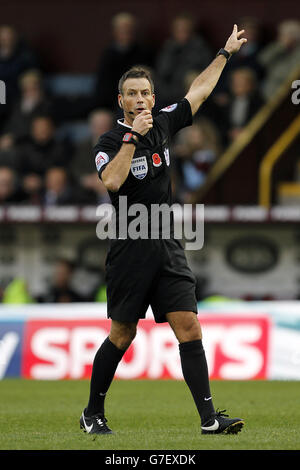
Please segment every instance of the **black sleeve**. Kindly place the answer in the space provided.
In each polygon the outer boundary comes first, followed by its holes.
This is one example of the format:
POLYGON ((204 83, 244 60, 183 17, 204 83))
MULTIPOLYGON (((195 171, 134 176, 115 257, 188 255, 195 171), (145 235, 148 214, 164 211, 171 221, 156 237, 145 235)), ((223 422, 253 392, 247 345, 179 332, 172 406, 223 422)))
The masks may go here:
POLYGON ((95 164, 100 179, 101 179, 101 175, 103 171, 111 160, 115 157, 119 150, 120 146, 110 137, 105 134, 100 137, 94 149, 95 164))
POLYGON ((171 137, 184 127, 190 126, 193 122, 193 117, 190 104, 188 100, 185 98, 179 102, 166 107, 160 110, 158 117, 158 120, 163 124, 168 126, 168 130, 171 137))

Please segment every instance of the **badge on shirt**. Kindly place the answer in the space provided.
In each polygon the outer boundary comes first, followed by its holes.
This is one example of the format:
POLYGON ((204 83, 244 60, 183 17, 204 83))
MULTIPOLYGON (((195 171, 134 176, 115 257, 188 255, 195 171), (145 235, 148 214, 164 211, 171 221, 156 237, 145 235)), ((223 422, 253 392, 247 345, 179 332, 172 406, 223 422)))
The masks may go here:
POLYGON ((131 171, 134 177, 141 179, 145 178, 148 172, 148 167, 147 160, 145 156, 141 157, 139 157, 132 160, 131 167, 131 171))
POLYGON ((170 161, 169 150, 168 148, 165 148, 164 151, 165 160, 168 167, 170 165, 170 161))
POLYGON ((98 173, 99 171, 103 165, 109 162, 109 156, 104 152, 99 151, 95 158, 95 162, 98 173))
POLYGON ((161 166, 162 162, 162 161, 159 154, 158 153, 154 153, 152 156, 152 162, 155 167, 157 167, 161 166))
POLYGON ((161 109, 161 111, 170 112, 171 112, 176 109, 178 104, 176 103, 174 104, 173 104, 161 109))

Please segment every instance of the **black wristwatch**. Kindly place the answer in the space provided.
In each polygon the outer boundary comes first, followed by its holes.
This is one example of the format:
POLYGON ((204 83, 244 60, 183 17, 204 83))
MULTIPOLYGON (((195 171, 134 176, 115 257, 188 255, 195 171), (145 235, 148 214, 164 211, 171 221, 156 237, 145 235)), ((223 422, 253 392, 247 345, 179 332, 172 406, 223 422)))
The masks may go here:
POLYGON ((229 58, 230 60, 231 54, 223 48, 221 48, 216 55, 216 57, 220 55, 226 56, 225 57, 227 60, 228 63, 229 58))
POLYGON ((136 139, 134 139, 133 134, 134 133, 128 132, 126 133, 125 133, 123 137, 122 142, 126 144, 134 144, 136 147, 138 143, 136 139))

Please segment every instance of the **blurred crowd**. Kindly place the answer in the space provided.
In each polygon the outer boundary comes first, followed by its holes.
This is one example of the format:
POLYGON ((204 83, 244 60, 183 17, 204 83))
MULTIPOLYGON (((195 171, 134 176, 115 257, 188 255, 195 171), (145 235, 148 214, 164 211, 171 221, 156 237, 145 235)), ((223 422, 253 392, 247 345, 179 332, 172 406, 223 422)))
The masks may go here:
POLYGON ((104 268, 100 262, 95 273, 93 280, 87 270, 84 277, 90 281, 85 283, 84 290, 80 282, 76 281, 76 276, 80 267, 74 260, 64 257, 59 257, 54 262, 51 268, 51 273, 44 281, 44 286, 41 292, 37 293, 32 293, 28 282, 22 277, 17 277, 11 278, 5 285, 0 284, 0 302, 6 304, 48 303, 93 302, 107 302, 106 291, 106 286, 104 278, 104 268))
MULTIPOLYGON (((177 15, 171 22, 169 36, 156 52, 138 40, 138 19, 129 13, 119 13, 111 19, 111 38, 100 57, 95 56, 94 86, 90 93, 65 94, 56 92, 55 85, 51 87, 34 50, 12 25, 0 25, 0 79, 6 83, 6 105, 0 105, 0 204, 40 204, 44 205, 97 204, 108 201, 107 193, 96 173, 92 149, 100 135, 112 128, 121 115, 117 105, 117 82, 125 70, 136 64, 145 65, 152 70, 156 85, 156 107, 154 112, 183 98, 194 78, 207 67, 216 54, 206 37, 200 33, 193 17, 187 14, 177 15)), ((229 61, 215 90, 199 110, 192 126, 181 131, 173 142, 173 182, 175 201, 183 203, 189 201, 191 193, 202 185, 210 168, 227 146, 233 142, 251 119, 274 94, 286 77, 300 62, 300 21, 287 19, 278 25, 275 37, 267 40, 264 35, 264 25, 256 18, 241 18, 238 23, 239 29, 245 29, 246 44, 229 61)))

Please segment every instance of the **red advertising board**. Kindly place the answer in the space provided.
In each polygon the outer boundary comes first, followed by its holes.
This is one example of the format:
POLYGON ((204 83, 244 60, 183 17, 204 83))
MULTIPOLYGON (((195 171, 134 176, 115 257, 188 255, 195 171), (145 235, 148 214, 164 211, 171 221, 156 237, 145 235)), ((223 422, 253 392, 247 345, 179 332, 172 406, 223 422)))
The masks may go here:
POLYGON ((243 315, 237 316, 211 314, 206 316, 201 316, 201 323, 203 327, 204 336, 203 341, 206 346, 205 348, 211 379, 228 379, 232 380, 261 379, 267 378, 270 352, 270 340, 271 324, 270 319, 267 315, 255 316, 247 316, 243 315))
MULTIPOLYGON (((35 319, 26 321, 24 334, 21 375, 28 378, 39 379, 78 379, 90 377, 93 359, 98 348, 109 333, 110 321, 105 319, 81 319, 71 320, 35 319)), ((247 316, 243 315, 231 315, 201 314, 199 318, 203 333, 203 341, 211 379, 267 379, 269 354, 270 320, 266 315, 247 316)), ((122 379, 138 379, 142 378, 155 379, 165 378, 182 379, 180 360, 177 340, 168 324, 156 324, 151 318, 139 321, 137 336, 118 367, 116 377, 122 379)))

